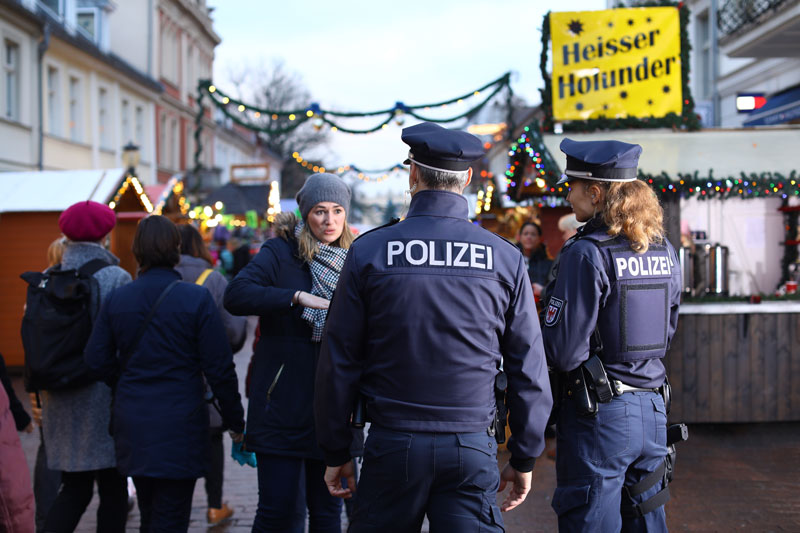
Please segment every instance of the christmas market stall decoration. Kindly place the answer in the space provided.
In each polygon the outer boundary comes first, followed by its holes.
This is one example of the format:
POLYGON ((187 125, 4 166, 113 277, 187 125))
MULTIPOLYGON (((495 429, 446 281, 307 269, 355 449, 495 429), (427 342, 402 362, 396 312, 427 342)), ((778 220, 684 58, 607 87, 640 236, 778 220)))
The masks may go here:
POLYGON ((46 252, 51 242, 61 236, 58 220, 62 211, 77 202, 89 200, 107 204, 117 213, 117 223, 110 236, 110 249, 121 260, 120 264, 135 276, 136 264, 130 245, 137 222, 152 210, 152 206, 137 178, 121 168, 112 169, 24 172, 3 172, 4 194, 0 200, 0 244, 3 250, 3 260, 0 264, 0 289, 4 297, 0 300, 0 351, 10 366, 22 365, 24 357, 19 331, 26 292, 25 283, 18 277, 23 271, 43 270, 47 267, 46 252))
POLYGON ((176 174, 170 178, 166 184, 149 185, 144 188, 152 203, 153 207, 152 214, 165 216, 176 223, 184 223, 188 221, 189 217, 190 204, 185 193, 184 174, 176 174))

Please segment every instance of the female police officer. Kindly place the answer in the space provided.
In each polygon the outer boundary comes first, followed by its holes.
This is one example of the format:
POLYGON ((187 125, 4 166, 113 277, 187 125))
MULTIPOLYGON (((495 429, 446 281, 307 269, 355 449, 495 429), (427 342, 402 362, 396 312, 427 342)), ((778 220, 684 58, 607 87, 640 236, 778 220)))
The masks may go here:
POLYGON ((577 142, 564 138, 560 148, 567 156, 567 167, 562 181, 569 181, 570 191, 567 197, 579 221, 587 224, 565 245, 546 293, 543 336, 549 366, 562 374, 561 405, 557 420, 557 487, 551 504, 558 515, 560 531, 667 531, 663 504, 667 496, 659 475, 651 472, 662 472, 666 452, 666 409, 659 389, 665 382, 665 369, 660 359, 664 356, 677 324, 681 280, 674 249, 664 237, 661 208, 650 186, 636 179, 640 146, 616 141, 577 142))

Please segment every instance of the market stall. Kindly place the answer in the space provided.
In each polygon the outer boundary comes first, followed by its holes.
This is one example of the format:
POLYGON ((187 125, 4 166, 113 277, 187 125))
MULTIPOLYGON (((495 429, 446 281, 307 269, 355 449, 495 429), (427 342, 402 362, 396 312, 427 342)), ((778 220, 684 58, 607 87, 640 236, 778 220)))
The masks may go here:
POLYGON ((673 389, 671 420, 694 423, 800 421, 800 300, 753 303, 684 303, 681 307, 678 328, 665 361, 673 389))
POLYGON ((117 224, 110 236, 110 250, 121 259, 121 265, 135 276, 136 263, 131 251, 132 238, 139 219, 147 215, 152 208, 138 180, 122 169, 26 172, 11 172, 2 174, 4 193, 0 200, 0 247, 3 251, 3 259, 0 263, 0 293, 4 294, 0 302, 0 350, 9 366, 23 365, 24 355, 19 334, 27 285, 18 277, 24 271, 46 269, 46 251, 51 242, 61 235, 58 225, 58 219, 62 211, 76 202, 90 200, 108 204, 117 212, 117 224))

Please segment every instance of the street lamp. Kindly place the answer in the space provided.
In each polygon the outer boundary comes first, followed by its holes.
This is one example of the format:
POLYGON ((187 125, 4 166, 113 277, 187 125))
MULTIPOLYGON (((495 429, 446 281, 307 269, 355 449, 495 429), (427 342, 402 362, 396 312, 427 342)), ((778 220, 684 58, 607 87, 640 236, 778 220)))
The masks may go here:
POLYGON ((130 175, 135 175, 135 170, 139 163, 140 159, 140 147, 131 141, 123 147, 122 161, 127 168, 127 170, 130 175))

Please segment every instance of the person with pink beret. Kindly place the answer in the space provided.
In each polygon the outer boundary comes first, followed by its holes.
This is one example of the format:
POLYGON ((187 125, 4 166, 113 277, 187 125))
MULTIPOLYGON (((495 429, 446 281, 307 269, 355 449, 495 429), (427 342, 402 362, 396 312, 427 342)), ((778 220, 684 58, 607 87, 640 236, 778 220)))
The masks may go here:
MULTIPOLYGON (((63 472, 60 491, 47 516, 44 530, 50 532, 73 532, 92 498, 95 481, 97 485, 100 502, 97 513, 97 531, 123 533, 127 518, 127 480, 117 471, 114 443, 109 433, 111 390, 103 381, 97 381, 81 387, 46 391, 42 394, 42 424, 48 467, 63 472)), ((97 282, 91 308, 92 318, 96 316, 103 301, 114 289, 131 281, 130 273, 118 266, 120 260, 103 246, 102 242, 115 226, 116 214, 106 205, 92 201, 81 201, 67 208, 59 217, 59 228, 67 239, 61 263, 54 268, 77 269, 97 258, 106 264, 92 275, 97 282)))

